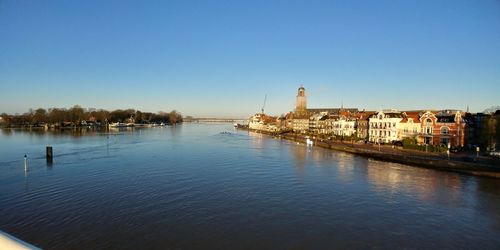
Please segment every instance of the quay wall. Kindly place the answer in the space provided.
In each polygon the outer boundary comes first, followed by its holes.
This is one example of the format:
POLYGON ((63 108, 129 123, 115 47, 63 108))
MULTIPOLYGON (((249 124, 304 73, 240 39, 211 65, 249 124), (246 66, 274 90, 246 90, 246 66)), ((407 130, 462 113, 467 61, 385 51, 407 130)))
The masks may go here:
MULTIPOLYGON (((426 168, 460 173, 478 176, 483 176, 487 177, 500 178, 500 166, 494 166, 483 164, 454 160, 450 160, 433 156, 433 155, 426 156, 422 155, 416 156, 403 151, 395 153, 357 147, 353 144, 334 142, 327 140, 313 139, 313 146, 314 146, 350 153, 379 160, 404 164, 426 168)), ((307 138, 305 135, 290 133, 280 134, 266 131, 250 129, 245 129, 252 132, 254 132, 269 135, 280 139, 284 139, 301 143, 305 143, 307 138)))

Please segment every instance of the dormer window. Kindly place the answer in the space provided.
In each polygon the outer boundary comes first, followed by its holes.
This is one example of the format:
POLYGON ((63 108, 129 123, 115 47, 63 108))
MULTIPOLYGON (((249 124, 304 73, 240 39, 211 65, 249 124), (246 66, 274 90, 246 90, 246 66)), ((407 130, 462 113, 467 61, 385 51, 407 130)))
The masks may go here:
POLYGON ((432 124, 432 120, 430 119, 426 119, 426 124, 427 126, 431 126, 432 124))

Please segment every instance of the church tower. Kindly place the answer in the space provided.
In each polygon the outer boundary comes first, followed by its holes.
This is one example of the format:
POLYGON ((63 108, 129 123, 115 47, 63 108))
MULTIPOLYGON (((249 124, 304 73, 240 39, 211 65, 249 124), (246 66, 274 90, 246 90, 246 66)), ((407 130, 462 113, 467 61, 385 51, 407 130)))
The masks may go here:
POLYGON ((296 99, 296 104, 295 113, 299 115, 303 115, 307 113, 307 99, 305 93, 305 89, 302 85, 298 90, 298 93, 296 99))

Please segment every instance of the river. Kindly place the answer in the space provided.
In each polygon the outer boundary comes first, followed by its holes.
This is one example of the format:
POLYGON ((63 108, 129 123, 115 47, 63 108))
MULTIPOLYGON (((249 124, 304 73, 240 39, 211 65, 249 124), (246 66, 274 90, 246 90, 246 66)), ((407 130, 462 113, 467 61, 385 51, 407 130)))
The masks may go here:
POLYGON ((500 181, 379 161, 345 153, 312 147, 245 131, 235 131, 230 124, 187 124, 171 127, 113 130, 108 132, 80 131, 45 132, 41 131, 0 130, 0 229, 39 247, 49 249, 280 249, 398 248, 500 249, 500 181), (48 144, 54 147, 54 160, 51 165, 45 162, 45 148, 48 144), (25 153, 27 157, 27 172, 24 168, 25 153))

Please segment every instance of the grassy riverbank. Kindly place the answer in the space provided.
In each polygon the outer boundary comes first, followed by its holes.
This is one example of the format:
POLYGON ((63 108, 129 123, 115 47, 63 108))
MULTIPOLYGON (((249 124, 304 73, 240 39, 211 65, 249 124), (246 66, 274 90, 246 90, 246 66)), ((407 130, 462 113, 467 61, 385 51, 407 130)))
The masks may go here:
POLYGON ((409 150, 390 146, 384 146, 353 142, 344 142, 321 139, 295 133, 275 134, 269 132, 249 129, 249 131, 273 136, 276 138, 284 139, 301 143, 305 143, 308 138, 312 140, 314 146, 355 154, 370 158, 386 161, 439 170, 456 172, 461 173, 478 176, 485 176, 489 177, 500 178, 500 162, 497 160, 483 160, 475 162, 469 162, 465 160, 461 156, 453 155, 448 158, 447 154, 431 153, 413 150, 409 150))

